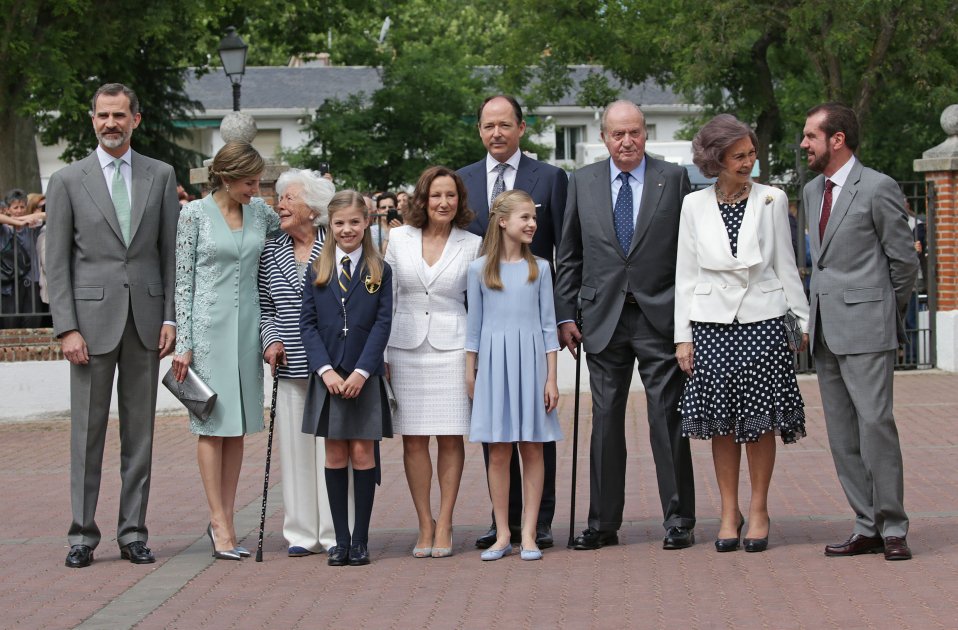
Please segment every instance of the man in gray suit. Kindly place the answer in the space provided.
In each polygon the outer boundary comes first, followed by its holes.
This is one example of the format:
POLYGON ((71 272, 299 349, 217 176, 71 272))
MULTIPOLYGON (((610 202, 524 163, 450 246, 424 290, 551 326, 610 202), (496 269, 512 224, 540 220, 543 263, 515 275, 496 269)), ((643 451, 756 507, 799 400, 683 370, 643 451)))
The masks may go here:
POLYGON ((175 237, 179 209, 174 171, 169 165, 138 154, 130 149, 131 134, 141 120, 136 94, 122 84, 104 84, 93 96, 91 115, 98 146, 91 155, 53 174, 48 186, 47 272, 55 334, 60 340, 63 353, 71 364, 71 487, 72 521, 68 536, 71 548, 65 563, 70 568, 88 567, 101 536, 94 517, 99 491, 102 462, 114 375, 119 368, 118 393, 121 451, 121 488, 117 537, 121 557, 139 565, 156 561, 146 544, 148 533, 145 522, 150 484, 153 434, 159 359, 171 352, 175 342, 174 307, 175 237))
POLYGON ((803 198, 809 222, 810 246, 812 264, 810 334, 831 450, 840 481, 857 519, 851 537, 843 543, 825 546, 825 556, 845 556, 883 552, 887 560, 906 560, 912 557, 906 541, 908 519, 903 506, 903 480, 902 459, 893 411, 893 369, 898 344, 904 342, 903 315, 919 269, 900 189, 893 179, 864 166, 854 155, 859 143, 858 119, 852 109, 837 103, 826 103, 808 110, 801 146, 806 150, 810 169, 822 173, 805 186, 803 198))
POLYGON ((564 225, 557 258, 556 311, 560 324, 559 341, 575 355, 581 339, 587 355, 593 401, 590 465, 590 503, 588 527, 574 542, 575 549, 593 549, 617 543, 623 515, 626 465, 625 414, 636 359, 646 394, 651 443, 666 532, 664 549, 682 549, 694 544, 694 486, 689 441, 682 437, 678 403, 686 379, 676 360, 673 333, 675 268, 680 211, 690 185, 686 170, 644 154, 647 135, 643 113, 630 101, 618 101, 608 106, 602 117, 602 138, 612 158, 577 170, 570 179, 564 225), (581 303, 582 331, 574 323, 577 305, 581 303))

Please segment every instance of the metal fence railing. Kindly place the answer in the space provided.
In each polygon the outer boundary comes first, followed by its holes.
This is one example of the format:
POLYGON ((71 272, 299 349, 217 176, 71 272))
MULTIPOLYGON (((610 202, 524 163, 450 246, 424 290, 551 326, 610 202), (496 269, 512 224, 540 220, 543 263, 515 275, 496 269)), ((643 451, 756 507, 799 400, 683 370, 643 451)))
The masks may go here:
POLYGON ((18 230, 8 225, 0 225, 0 328, 33 328, 48 327, 52 325, 48 306, 42 301, 40 289, 41 262, 37 246, 41 228, 24 227, 18 230))

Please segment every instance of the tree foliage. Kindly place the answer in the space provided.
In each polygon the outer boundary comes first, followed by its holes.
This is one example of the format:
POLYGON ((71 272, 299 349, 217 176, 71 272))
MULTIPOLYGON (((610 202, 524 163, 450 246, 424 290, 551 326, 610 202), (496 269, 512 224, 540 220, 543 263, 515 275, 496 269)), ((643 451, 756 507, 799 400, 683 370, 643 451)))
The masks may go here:
POLYGON ((801 129, 807 107, 832 98, 849 103, 863 120, 863 160, 900 178, 912 177, 910 162, 941 137, 936 120, 943 108, 958 99, 958 3, 953 0, 780 0, 775 2, 735 0, 657 2, 653 0, 511 0, 507 10, 517 18, 517 27, 509 33, 510 64, 521 65, 532 59, 548 59, 550 63, 599 63, 632 84, 652 79, 683 93, 691 102, 704 105, 706 110, 694 126, 717 112, 728 111, 757 126, 764 175, 785 171, 795 164, 790 146, 801 129))
MULTIPOLYGON (((486 153, 478 137, 475 111, 486 95, 501 89, 502 79, 494 61, 511 23, 496 3, 461 0, 408 0, 383 4, 380 11, 352 17, 353 34, 333 34, 334 59, 380 66, 383 86, 374 93, 329 101, 318 109, 308 128, 312 142, 293 159, 309 167, 327 161, 345 186, 381 190, 412 184, 427 166, 441 163, 455 169, 479 159, 486 153), (388 13, 392 25, 383 44, 378 43, 379 27, 388 13)), ((534 151, 542 149, 525 138, 522 147, 534 151)))

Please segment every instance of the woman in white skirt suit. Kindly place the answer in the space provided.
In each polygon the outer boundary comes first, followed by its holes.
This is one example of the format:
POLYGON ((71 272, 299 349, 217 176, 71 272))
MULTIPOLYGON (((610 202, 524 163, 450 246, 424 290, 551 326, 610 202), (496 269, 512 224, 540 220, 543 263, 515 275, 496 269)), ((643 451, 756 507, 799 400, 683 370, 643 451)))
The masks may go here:
POLYGON ((460 177, 449 168, 438 166, 427 169, 418 181, 404 226, 392 229, 385 259, 393 271, 394 316, 387 352, 390 380, 399 406, 392 423, 395 432, 403 435, 405 472, 419 521, 419 536, 412 553, 416 558, 451 556, 452 552, 452 517, 461 479, 464 460, 463 436, 469 434, 471 407, 465 388, 465 341, 466 319, 465 296, 468 265, 477 257, 482 239, 464 230, 473 217, 466 204, 466 189, 460 177), (438 520, 433 520, 430 500, 432 465, 429 449, 431 435, 438 438, 437 472, 441 497, 438 520))

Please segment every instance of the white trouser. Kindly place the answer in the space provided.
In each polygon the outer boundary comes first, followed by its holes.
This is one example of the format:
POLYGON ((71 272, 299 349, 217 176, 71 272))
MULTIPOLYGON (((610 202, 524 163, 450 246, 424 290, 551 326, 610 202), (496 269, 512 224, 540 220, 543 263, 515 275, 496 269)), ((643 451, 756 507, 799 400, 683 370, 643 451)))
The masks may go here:
MULTIPOLYGON (((301 431, 308 379, 283 379, 279 381, 277 396, 276 427, 278 433, 284 507, 285 511, 283 534, 289 546, 298 546, 314 552, 320 552, 336 544, 335 535, 325 483, 325 453, 324 438, 307 435, 301 431)), ((350 467, 349 489, 349 528, 353 528, 354 510, 352 471, 350 467)))

